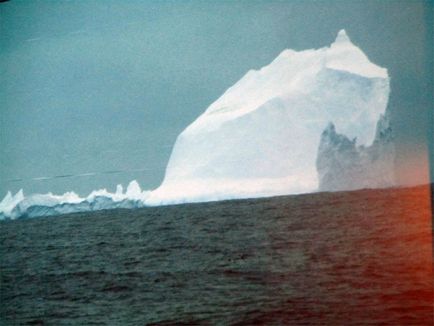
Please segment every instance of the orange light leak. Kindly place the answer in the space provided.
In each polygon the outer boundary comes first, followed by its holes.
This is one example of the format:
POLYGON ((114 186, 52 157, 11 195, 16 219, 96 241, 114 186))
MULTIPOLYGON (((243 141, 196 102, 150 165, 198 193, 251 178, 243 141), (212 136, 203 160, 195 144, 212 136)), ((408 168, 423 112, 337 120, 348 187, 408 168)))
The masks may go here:
MULTIPOLYGON (((356 251, 365 253, 360 262, 364 266, 359 283, 354 283, 354 294, 358 299, 360 306, 371 307, 371 314, 368 318, 366 309, 355 309, 355 316, 359 315, 358 321, 371 320, 376 323, 382 321, 388 324, 423 325, 433 325, 433 283, 432 228, 431 194, 430 187, 426 185, 412 188, 401 189, 391 192, 388 196, 378 198, 384 210, 374 215, 375 210, 367 208, 359 222, 352 226, 360 227, 360 236, 354 238, 354 242, 350 244, 356 251)), ((348 277, 348 273, 342 273, 341 277, 343 281, 348 277)), ((375 202, 375 197, 368 201, 375 202)), ((347 261, 342 264, 347 265, 347 261)))
POLYGON ((383 243, 377 245, 384 250, 394 248, 396 255, 383 255, 384 261, 382 268, 389 273, 393 273, 392 277, 401 284, 404 291, 391 295, 384 295, 381 304, 395 306, 398 312, 402 312, 404 317, 402 322, 408 324, 414 324, 419 321, 426 325, 433 324, 433 262, 432 223, 431 190, 429 185, 396 191, 397 193, 395 201, 401 201, 400 210, 388 218, 391 224, 391 230, 388 236, 384 238, 383 243), (419 319, 423 314, 426 309, 428 320, 419 319))
POLYGON ((429 173, 429 168, 428 149, 425 148, 425 150, 413 151, 407 154, 403 158, 399 158, 396 163, 396 175, 398 184, 405 185, 414 185, 429 184, 430 180, 429 173))
MULTIPOLYGON (((273 296, 286 297, 286 301, 278 308, 253 318, 248 322, 255 323, 344 325, 357 324, 408 325, 433 325, 433 277, 431 188, 427 185, 407 188, 317 194, 295 198, 293 203, 287 210, 288 217, 295 221, 284 232, 285 236, 273 233, 269 235, 274 246, 282 252, 281 243, 287 239, 285 254, 288 261, 296 261, 294 269, 288 268, 284 275, 270 272, 270 284, 279 284, 278 289, 274 288, 273 296)), ((270 265, 270 270, 276 269, 270 265)))

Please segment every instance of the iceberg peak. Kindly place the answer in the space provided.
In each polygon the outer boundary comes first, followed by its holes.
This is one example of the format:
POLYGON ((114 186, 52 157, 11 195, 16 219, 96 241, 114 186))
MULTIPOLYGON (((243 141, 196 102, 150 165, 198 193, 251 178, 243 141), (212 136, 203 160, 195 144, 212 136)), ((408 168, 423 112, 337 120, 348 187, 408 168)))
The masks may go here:
POLYGON ((118 195, 118 196, 123 194, 123 186, 120 184, 118 184, 116 188, 116 190, 115 194, 118 195))
POLYGON ((351 43, 351 41, 345 30, 346 29, 341 29, 338 33, 336 38, 334 42, 335 43, 351 43))
POLYGON ((0 214, 6 215, 6 216, 10 215, 12 211, 24 198, 24 194, 22 189, 20 189, 14 196, 9 190, 3 200, 0 203, 0 214))
POLYGON ((331 134, 335 133, 335 126, 333 122, 329 122, 323 132, 323 134, 331 134))
POLYGON ((140 186, 136 180, 132 180, 127 187, 126 194, 128 196, 134 197, 141 194, 142 192, 140 186))
POLYGON ((388 79, 388 74, 387 69, 381 67, 371 62, 364 52, 351 41, 345 30, 343 29, 338 32, 336 39, 327 50, 327 60, 326 67, 335 70, 346 71, 353 74, 368 78, 379 78, 388 79))

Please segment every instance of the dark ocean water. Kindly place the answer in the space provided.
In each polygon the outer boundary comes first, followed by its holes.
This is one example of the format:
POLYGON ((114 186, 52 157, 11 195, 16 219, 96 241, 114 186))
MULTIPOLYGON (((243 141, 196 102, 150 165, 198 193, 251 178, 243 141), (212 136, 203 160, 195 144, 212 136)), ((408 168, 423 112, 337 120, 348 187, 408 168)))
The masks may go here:
POLYGON ((251 325, 314 324, 337 325, 372 324, 395 325, 433 325, 433 273, 430 194, 427 186, 407 189, 379 190, 318 194, 127 210, 116 210, 0 223, 0 257, 1 261, 0 322, 6 325, 202 325, 251 325))

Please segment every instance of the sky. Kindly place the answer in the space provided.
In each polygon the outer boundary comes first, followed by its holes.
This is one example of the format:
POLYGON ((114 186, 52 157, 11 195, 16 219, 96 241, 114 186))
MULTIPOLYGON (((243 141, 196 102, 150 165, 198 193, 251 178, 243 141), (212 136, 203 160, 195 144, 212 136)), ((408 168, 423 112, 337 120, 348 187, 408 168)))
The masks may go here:
POLYGON ((338 31, 344 27, 352 41, 364 51, 372 62, 388 69, 391 80, 391 94, 389 102, 397 149, 397 177, 401 184, 427 182, 428 146, 433 147, 433 6, 431 1, 104 1, 11 1, 0 3, 0 198, 9 190, 14 192, 22 188, 28 193, 47 192, 61 193, 72 190, 84 196, 93 189, 106 188, 113 191, 116 185, 136 179, 144 189, 153 189, 161 183, 176 136, 225 91, 251 69, 257 69, 269 63, 286 48, 298 50, 328 46, 333 42, 338 31))

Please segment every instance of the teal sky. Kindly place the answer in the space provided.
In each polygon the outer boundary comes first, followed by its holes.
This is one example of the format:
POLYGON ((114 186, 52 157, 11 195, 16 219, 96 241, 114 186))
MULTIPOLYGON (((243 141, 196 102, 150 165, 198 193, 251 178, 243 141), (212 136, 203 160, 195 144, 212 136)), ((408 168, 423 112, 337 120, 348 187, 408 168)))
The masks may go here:
POLYGON ((354 43, 360 47, 374 63, 388 68, 391 79, 390 107, 397 145, 398 176, 403 183, 411 181, 405 169, 419 170, 418 159, 426 154, 428 143, 433 141, 433 52, 433 6, 431 1, 120 1, 12 1, 0 3, 0 198, 8 190, 16 191, 23 187, 26 193, 51 191, 57 193, 73 190, 83 195, 94 189, 104 187, 113 190, 118 183, 126 184, 136 178, 145 190, 160 185, 176 136, 226 90, 251 69, 256 69, 269 63, 285 48, 300 50, 328 46, 343 27, 354 43))

